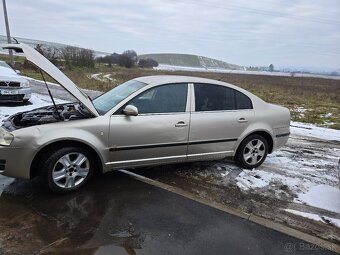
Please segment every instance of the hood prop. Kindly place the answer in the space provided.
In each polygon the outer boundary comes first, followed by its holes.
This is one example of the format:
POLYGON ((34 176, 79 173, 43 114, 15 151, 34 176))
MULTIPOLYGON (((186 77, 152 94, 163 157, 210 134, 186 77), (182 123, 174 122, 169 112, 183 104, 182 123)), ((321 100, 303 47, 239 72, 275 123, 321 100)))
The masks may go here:
POLYGON ((49 88, 46 81, 42 71, 40 70, 39 70, 42 76, 42 77, 47 89, 53 103, 55 110, 58 115, 60 120, 62 121, 63 120, 57 108, 56 104, 49 88))

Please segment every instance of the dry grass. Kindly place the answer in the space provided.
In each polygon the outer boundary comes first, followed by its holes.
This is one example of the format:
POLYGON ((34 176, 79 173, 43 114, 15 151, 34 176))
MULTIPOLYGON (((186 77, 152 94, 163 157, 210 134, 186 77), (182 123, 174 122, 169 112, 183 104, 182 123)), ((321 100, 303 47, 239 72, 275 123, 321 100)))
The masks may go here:
MULTIPOLYGON (((64 70, 65 74, 73 80, 79 87, 96 90, 106 91, 128 80, 138 77, 152 75, 162 75, 160 74, 195 76, 214 79, 230 83, 248 90, 268 102, 286 106, 291 110, 292 118, 295 121, 313 123, 330 127, 340 129, 340 80, 325 79, 305 77, 290 77, 237 74, 229 74, 198 72, 176 71, 162 71, 150 69, 145 69, 135 68, 129 69, 118 67, 109 67, 101 65, 97 65, 94 69, 80 68, 76 68, 72 70, 64 70), (101 73, 110 74, 113 81, 107 82, 103 82, 88 78, 88 74, 101 73), (307 109, 302 113, 295 110, 299 107, 307 109)), ((30 68, 24 68, 22 59, 17 59, 16 68, 22 71, 23 74, 34 78, 41 79, 40 73, 30 68)), ((48 78, 49 82, 53 80, 48 78)))
POLYGON ((94 70, 74 70, 68 73, 73 80, 82 87, 105 91, 125 81, 142 76, 168 74, 177 75, 196 76, 224 81, 238 86, 250 91, 268 102, 286 106, 291 110, 292 118, 295 121, 307 122, 329 127, 340 129, 340 80, 304 77, 293 77, 273 76, 255 75, 233 74, 226 74, 199 72, 173 71, 160 71, 149 69, 139 69, 137 68, 129 69, 117 67, 110 68, 101 66, 94 70), (84 79, 89 71, 93 73, 110 73, 114 81, 105 83, 99 81, 84 79), (306 109, 303 113, 296 111, 299 107, 306 109))

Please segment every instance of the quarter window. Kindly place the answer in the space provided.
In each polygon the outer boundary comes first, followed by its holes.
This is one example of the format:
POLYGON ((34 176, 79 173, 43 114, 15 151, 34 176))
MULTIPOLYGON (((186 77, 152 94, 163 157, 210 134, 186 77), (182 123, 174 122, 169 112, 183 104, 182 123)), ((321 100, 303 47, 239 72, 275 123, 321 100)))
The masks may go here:
POLYGON ((237 110, 238 109, 251 109, 253 108, 252 103, 249 97, 238 91, 235 91, 236 101, 237 110))
POLYGON ((137 107, 140 114, 157 113, 166 113, 185 112, 186 107, 187 95, 187 84, 170 84, 168 85, 164 85, 152 88, 142 93, 130 101, 128 104, 133 105, 137 107))

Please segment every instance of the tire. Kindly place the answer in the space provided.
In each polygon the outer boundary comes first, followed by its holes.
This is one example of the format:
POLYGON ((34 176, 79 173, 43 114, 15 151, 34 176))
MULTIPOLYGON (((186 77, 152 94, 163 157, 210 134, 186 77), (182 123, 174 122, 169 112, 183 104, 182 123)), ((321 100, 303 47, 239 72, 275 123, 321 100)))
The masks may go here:
POLYGON ((248 169, 252 169, 257 167, 261 165, 264 161, 268 153, 268 143, 266 139, 262 136, 260 135, 251 135, 247 137, 241 142, 241 143, 237 151, 235 159, 236 159, 236 162, 240 167, 248 169))
POLYGON ((44 182, 51 191, 55 193, 67 193, 78 189, 85 185, 92 177, 94 173, 95 165, 96 161, 89 151, 85 149, 77 147, 64 147, 48 152, 42 160, 40 167, 41 174, 44 182))

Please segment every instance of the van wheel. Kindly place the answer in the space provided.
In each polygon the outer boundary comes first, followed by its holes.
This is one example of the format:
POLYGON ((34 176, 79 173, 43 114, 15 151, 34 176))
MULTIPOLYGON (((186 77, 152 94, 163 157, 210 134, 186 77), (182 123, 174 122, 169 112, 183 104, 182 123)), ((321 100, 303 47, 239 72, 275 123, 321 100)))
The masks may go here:
POLYGON ((65 147, 49 152, 45 158, 46 160, 42 162, 41 167, 42 176, 49 189, 53 192, 58 193, 65 193, 76 190, 82 187, 90 180, 93 175, 95 166, 95 160, 93 156, 85 149, 80 148, 76 147, 65 147))
POLYGON ((248 169, 252 169, 257 167, 261 165, 264 161, 268 153, 268 144, 265 138, 260 135, 250 135, 242 141, 239 147, 235 158, 237 163, 240 167, 248 169))

